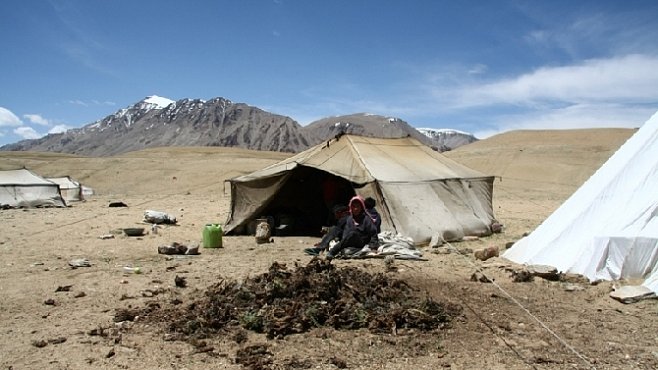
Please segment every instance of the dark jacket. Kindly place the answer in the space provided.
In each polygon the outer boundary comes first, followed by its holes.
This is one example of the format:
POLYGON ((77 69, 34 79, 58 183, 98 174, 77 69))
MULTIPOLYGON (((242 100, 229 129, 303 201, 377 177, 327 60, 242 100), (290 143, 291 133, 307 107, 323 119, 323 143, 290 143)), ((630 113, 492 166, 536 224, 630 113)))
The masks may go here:
POLYGON ((373 208, 366 209, 366 211, 375 224, 377 230, 377 234, 381 232, 381 226, 382 220, 380 215, 374 206, 373 208))
POLYGON ((370 248, 375 249, 378 247, 378 234, 376 225, 370 215, 366 212, 363 200, 360 196, 355 196, 350 200, 350 204, 356 201, 360 202, 363 210, 359 215, 355 215, 351 214, 347 217, 342 229, 341 240, 337 246, 336 251, 341 250, 348 247, 353 248, 361 248, 365 246, 370 246, 370 248))

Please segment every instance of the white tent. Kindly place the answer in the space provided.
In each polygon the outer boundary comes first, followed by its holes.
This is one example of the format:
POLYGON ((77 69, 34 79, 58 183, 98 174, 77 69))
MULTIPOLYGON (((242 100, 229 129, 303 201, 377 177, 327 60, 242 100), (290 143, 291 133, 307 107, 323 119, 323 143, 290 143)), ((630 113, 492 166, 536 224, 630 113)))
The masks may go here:
POLYGON ((503 256, 517 263, 551 265, 561 271, 582 274, 592 281, 601 280, 636 279, 643 280, 642 286, 658 293, 658 113, 656 113, 587 181, 531 234, 515 243, 503 256))
POLYGON ((72 202, 79 201, 83 200, 83 191, 82 187, 80 183, 72 179, 68 175, 63 177, 47 177, 46 179, 57 184, 59 186, 61 195, 65 200, 67 202, 72 202))
POLYGON ((300 232, 319 232, 331 205, 323 199, 323 186, 328 182, 338 183, 342 190, 349 189, 349 193, 337 203, 345 204, 351 195, 356 194, 375 198, 382 218, 382 230, 390 230, 412 238, 417 244, 436 243, 459 240, 465 236, 481 236, 491 234, 491 225, 494 220, 492 206, 493 176, 488 176, 455 162, 412 138, 381 139, 350 135, 345 135, 316 146, 280 162, 250 174, 231 179, 231 210, 225 229, 227 233, 243 233, 249 230, 247 225, 256 218, 273 216, 277 225, 277 210, 293 214, 285 222, 294 217, 300 232))
POLYGON ((26 169, 0 171, 0 208, 21 208, 44 207, 66 207, 65 202, 61 196, 58 185, 41 177, 26 169))
POLYGON ((83 185, 81 185, 82 196, 83 198, 84 199, 95 194, 93 188, 83 185))

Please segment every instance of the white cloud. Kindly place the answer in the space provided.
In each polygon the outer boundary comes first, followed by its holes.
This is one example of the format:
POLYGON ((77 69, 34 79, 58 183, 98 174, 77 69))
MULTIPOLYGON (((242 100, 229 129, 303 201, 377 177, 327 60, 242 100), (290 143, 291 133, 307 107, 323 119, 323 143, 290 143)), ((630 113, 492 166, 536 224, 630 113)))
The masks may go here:
POLYGON ((601 102, 614 102, 641 103, 658 102, 658 58, 640 55, 631 55, 617 58, 592 60, 586 61, 579 65, 541 68, 531 73, 508 79, 476 86, 465 86, 455 95, 454 108, 464 108, 502 104, 534 106, 552 102, 562 102, 567 104, 601 102))
POLYGON ((88 106, 88 104, 80 100, 69 100, 69 103, 75 105, 88 106))
POLYGON ((5 126, 18 126, 22 125, 22 121, 12 112, 6 108, 0 107, 0 127, 5 126))
POLYGON ((38 114, 24 114, 23 117, 33 123, 45 126, 47 126, 51 123, 49 121, 38 114))
POLYGON ((37 132, 32 128, 27 126, 21 126, 13 130, 14 133, 24 139, 36 139, 41 137, 42 135, 37 132))
POLYGON ((61 124, 55 126, 48 131, 49 134, 54 134, 66 132, 68 130, 73 128, 67 125, 61 124))
POLYGON ((545 44, 550 37, 550 35, 548 31, 542 30, 534 30, 525 35, 524 38, 528 43, 533 44, 545 44))
POLYGON ((477 64, 467 71, 468 74, 471 75, 477 75, 482 74, 486 72, 488 68, 486 65, 482 64, 477 64))
POLYGON ((477 137, 483 139, 498 133, 515 130, 558 129, 591 128, 615 128, 620 127, 633 128, 642 126, 656 111, 658 106, 648 107, 627 106, 614 104, 597 104, 593 105, 581 104, 558 109, 550 109, 514 114, 503 115, 492 118, 490 127, 472 133, 477 137))
POLYGON ((86 107, 91 106, 97 106, 101 105, 110 106, 115 106, 116 104, 115 102, 111 101, 103 101, 103 102, 96 100, 92 100, 88 102, 83 101, 78 99, 73 99, 75 100, 69 100, 68 103, 74 105, 78 105, 86 107))

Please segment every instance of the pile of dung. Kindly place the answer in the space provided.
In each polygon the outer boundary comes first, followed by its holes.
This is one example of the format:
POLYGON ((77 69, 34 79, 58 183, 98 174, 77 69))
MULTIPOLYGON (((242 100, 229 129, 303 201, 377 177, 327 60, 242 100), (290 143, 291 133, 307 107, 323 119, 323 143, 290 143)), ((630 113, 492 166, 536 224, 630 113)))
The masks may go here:
POLYGON ((443 328, 460 309, 452 305, 441 304, 414 289, 404 281, 390 278, 381 273, 371 274, 353 267, 339 268, 318 258, 314 258, 305 266, 298 266, 292 271, 283 264, 275 262, 271 265, 268 272, 241 282, 224 280, 208 288, 204 296, 187 305, 178 305, 165 315, 143 312, 147 316, 167 318, 169 332, 186 338, 200 339, 212 337, 216 333, 240 327, 260 333, 265 333, 268 338, 281 338, 292 333, 302 333, 317 327, 332 327, 336 329, 352 329, 367 328, 371 331, 393 333, 402 328, 412 328, 427 331, 443 328))

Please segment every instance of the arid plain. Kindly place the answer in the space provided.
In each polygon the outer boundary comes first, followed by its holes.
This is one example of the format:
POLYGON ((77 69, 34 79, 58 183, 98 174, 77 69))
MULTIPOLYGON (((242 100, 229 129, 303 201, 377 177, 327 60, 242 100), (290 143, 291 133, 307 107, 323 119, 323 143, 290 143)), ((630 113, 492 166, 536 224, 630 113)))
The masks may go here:
MULTIPOLYGON (((96 194, 65 209, 0 210, 0 249, 3 258, 0 273, 0 366, 6 369, 241 369, 235 354, 247 345, 265 344, 272 360, 265 368, 363 369, 658 369, 658 300, 646 300, 626 306, 608 297, 614 283, 590 284, 581 280, 513 282, 509 268, 514 267, 500 257, 478 262, 471 253, 438 253, 430 248, 422 249, 427 261, 396 261, 394 272, 380 259, 334 261, 338 267, 351 266, 401 279, 439 301, 461 306, 461 314, 453 319, 448 328, 430 333, 404 332, 376 335, 365 329, 350 331, 321 328, 275 340, 250 331, 243 342, 222 335, 207 339, 213 350, 203 351, 185 341, 168 340, 161 326, 140 321, 115 323, 117 310, 147 306, 151 302, 189 302, 204 294, 207 287, 223 279, 239 280, 265 273, 274 262, 304 265, 312 259, 301 251, 318 240, 310 237, 275 237, 273 243, 257 245, 251 236, 225 236, 223 249, 202 249, 199 256, 167 256, 157 253, 158 245, 199 242, 204 224, 225 222, 228 212, 230 192, 225 180, 263 167, 289 156, 283 153, 261 152, 224 148, 191 148, 152 149, 111 157, 98 158, 48 153, 0 152, 0 169, 26 167, 43 176, 70 176, 95 190, 96 194), (125 236, 115 230, 130 227, 148 227, 142 223, 144 210, 160 210, 176 216, 179 223, 138 238, 125 236), (474 272, 480 272, 493 279, 495 284, 471 281, 474 272), (85 258, 91 263, 89 267, 72 268, 68 262, 85 258), (140 266, 141 274, 125 274, 126 266, 140 266), (187 288, 176 287, 175 276, 186 278, 187 288), (128 207, 108 208, 111 201, 123 201, 128 207)), ((451 244, 455 251, 477 250, 489 246, 503 248, 537 226, 592 174, 634 131, 627 128, 559 131, 520 131, 503 134, 445 153, 449 158, 496 177, 493 202, 496 218, 505 226, 502 233, 485 238, 451 244)))

